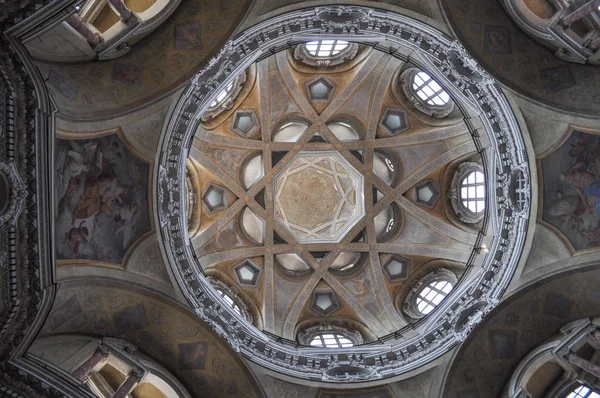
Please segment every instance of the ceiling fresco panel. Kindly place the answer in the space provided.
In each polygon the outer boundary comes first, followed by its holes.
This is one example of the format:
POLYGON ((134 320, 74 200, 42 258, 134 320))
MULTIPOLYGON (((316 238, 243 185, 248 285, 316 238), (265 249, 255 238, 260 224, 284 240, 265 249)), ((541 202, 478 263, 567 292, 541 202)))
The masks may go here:
POLYGON ((56 140, 55 151, 56 160, 55 165, 56 233, 57 237, 56 252, 58 260, 91 260, 108 263, 121 264, 127 251, 136 240, 151 230, 148 199, 149 165, 140 159, 123 143, 118 134, 84 140, 56 140))
POLYGON ((565 239, 572 251, 580 251, 589 250, 600 246, 600 135, 574 130, 562 144, 552 153, 540 161, 542 171, 541 176, 543 180, 543 191, 542 220, 565 239))

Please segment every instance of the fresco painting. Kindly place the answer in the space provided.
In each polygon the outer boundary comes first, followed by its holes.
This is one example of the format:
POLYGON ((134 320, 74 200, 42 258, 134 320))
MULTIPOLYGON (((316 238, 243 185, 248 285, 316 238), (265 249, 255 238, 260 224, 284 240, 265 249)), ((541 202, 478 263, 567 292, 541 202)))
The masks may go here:
POLYGON ((138 238, 151 229, 147 199, 149 165, 133 155, 122 143, 117 134, 86 140, 56 140, 55 187, 55 202, 57 206, 56 233, 56 254, 58 259, 87 259, 120 264, 129 246, 138 238))
POLYGON ((600 245, 600 135, 595 135, 574 130, 564 144, 554 152, 542 160, 542 166, 544 193, 543 208, 543 220, 557 229, 565 236, 576 251, 586 250, 600 245))

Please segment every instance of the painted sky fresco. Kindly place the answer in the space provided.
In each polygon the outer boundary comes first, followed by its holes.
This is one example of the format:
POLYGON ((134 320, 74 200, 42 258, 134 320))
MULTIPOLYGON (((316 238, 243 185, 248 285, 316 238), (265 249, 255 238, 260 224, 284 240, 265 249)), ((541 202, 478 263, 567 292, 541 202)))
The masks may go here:
POLYGON ((120 264, 127 250, 136 239, 151 229, 147 199, 149 165, 133 155, 122 143, 116 134, 99 138, 86 140, 56 140, 55 187, 55 196, 57 207, 56 232, 56 254, 58 259, 87 259, 120 264))
POLYGON ((542 160, 544 196, 543 220, 555 227, 567 238, 576 251, 584 250, 600 246, 600 136, 581 132, 575 130, 562 146, 553 153, 542 160))

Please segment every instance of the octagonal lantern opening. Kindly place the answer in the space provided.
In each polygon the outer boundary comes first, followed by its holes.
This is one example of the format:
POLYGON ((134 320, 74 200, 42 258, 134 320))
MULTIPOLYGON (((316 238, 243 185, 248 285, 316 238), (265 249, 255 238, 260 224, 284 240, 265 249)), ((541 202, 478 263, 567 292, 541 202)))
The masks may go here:
POLYGON ((348 232, 365 215, 364 194, 364 178, 338 151, 303 151, 298 154, 274 180, 274 218, 282 225, 301 243, 339 243, 348 232))

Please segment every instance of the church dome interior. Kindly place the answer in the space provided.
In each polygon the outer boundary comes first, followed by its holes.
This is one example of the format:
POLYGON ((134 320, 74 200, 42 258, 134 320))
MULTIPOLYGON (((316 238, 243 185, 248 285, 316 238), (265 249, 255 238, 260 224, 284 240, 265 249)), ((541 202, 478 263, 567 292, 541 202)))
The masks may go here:
POLYGON ((27 398, 185 398, 257 397, 276 398, 600 398, 600 0, 363 0, 335 3, 319 0, 5 0, 0 7, 0 255, 0 396, 27 398))

